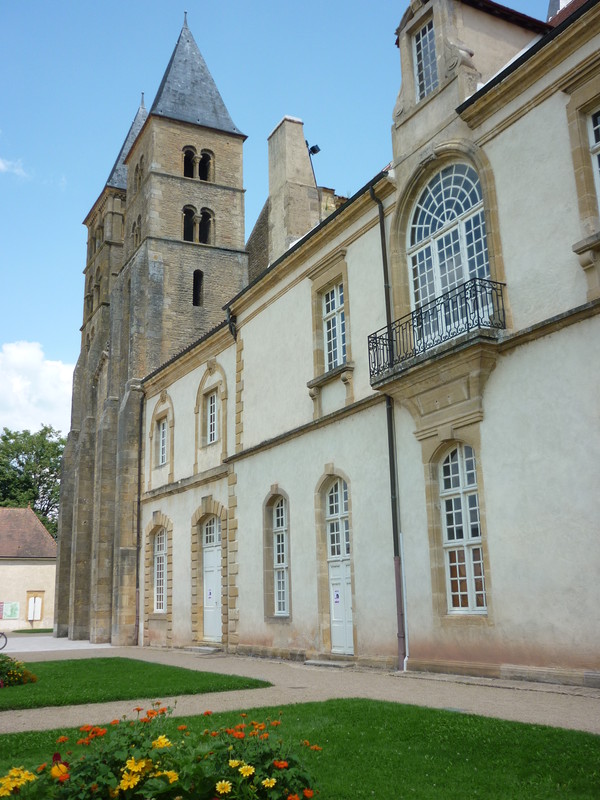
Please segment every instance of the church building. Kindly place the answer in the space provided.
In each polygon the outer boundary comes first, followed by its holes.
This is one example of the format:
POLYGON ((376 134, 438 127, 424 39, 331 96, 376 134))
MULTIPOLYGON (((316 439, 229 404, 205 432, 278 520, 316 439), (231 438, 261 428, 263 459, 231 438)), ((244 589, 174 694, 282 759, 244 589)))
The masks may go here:
POLYGON ((391 163, 348 199, 316 184, 301 119, 285 115, 269 136, 269 195, 248 240, 244 241, 243 134, 232 120, 190 30, 184 25, 150 111, 140 106, 106 184, 84 222, 89 230, 80 357, 74 374, 72 420, 62 469, 55 635, 119 645, 222 649, 233 652, 298 659, 338 659, 383 667, 600 685, 599 419, 600 375, 600 5, 597 0, 550 0, 548 21, 538 21, 490 0, 410 0, 397 29, 399 94, 391 99, 391 163))

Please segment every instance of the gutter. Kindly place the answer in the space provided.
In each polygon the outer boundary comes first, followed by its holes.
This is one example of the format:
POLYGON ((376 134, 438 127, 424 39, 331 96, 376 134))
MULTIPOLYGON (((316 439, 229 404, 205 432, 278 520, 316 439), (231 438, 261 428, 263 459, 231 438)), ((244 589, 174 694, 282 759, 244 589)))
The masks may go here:
MULTIPOLYGON (((396 599, 398 653, 398 668, 406 672, 407 662, 407 645, 406 622, 404 604, 404 575, 401 542, 400 519, 395 438, 394 403, 391 397, 385 394, 387 430, 390 492, 396 599)), ((391 287, 389 277, 383 203, 376 195, 372 185, 368 189, 371 197, 378 207, 385 297, 386 321, 388 332, 388 340, 392 342, 391 331, 392 322, 391 313, 391 287)))

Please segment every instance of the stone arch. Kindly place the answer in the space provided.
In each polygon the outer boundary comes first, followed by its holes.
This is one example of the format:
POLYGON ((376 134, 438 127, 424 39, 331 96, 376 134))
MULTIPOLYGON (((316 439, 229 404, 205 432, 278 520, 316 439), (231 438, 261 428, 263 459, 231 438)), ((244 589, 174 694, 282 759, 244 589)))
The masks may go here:
MULTIPOLYGON (((210 495, 202 498, 201 504, 192 515, 191 522, 191 594, 192 638, 194 642, 203 641, 204 636, 203 571, 202 525, 209 517, 214 516, 219 518, 221 523, 221 553, 222 575, 227 575, 227 508, 210 495)), ((221 579, 222 641, 226 642, 228 609, 226 580, 221 579)))
MULTIPOLYGON (((489 160, 482 148, 467 140, 457 139, 433 145, 398 192, 399 199, 394 215, 390 239, 390 257, 392 276, 394 318, 397 319, 411 312, 410 287, 411 272, 406 255, 407 247, 407 232, 412 211, 420 193, 429 180, 438 172, 453 162, 467 163, 475 169, 481 185, 491 279, 501 283, 505 283, 505 275, 500 236, 497 196, 493 171, 489 160)), ((510 309, 505 296, 505 304, 507 327, 510 327, 510 309)))
POLYGON ((158 464, 157 447, 156 435, 158 424, 161 419, 166 418, 168 434, 167 446, 168 450, 167 459, 168 473, 167 482, 172 482, 174 475, 174 426, 175 422, 173 401, 166 390, 162 390, 157 403, 155 404, 149 428, 149 466, 147 486, 148 491, 152 488, 152 480, 153 470, 157 468, 158 464))
POLYGON ((213 357, 207 361, 205 371, 198 388, 194 410, 195 418, 195 449, 194 474, 198 473, 198 457, 200 450, 205 444, 205 434, 203 429, 205 412, 205 398, 210 390, 216 389, 218 393, 219 421, 221 448, 221 459, 227 458, 227 401, 228 395, 226 374, 223 368, 213 357))
MULTIPOLYGON (((314 495, 316 546, 317 578, 317 598, 319 641, 324 652, 331 652, 332 645, 331 638, 331 624, 326 519, 325 505, 327 492, 337 478, 343 480, 348 488, 348 511, 350 535, 350 561, 352 596, 355 597, 354 552, 352 513, 352 500, 351 481, 347 474, 332 463, 327 463, 316 484, 314 495)), ((353 626, 354 654, 357 650, 356 615, 353 615, 353 626)))
POLYGON ((173 629, 173 606, 172 599, 173 577, 173 523, 165 514, 158 510, 153 512, 152 518, 144 530, 144 645, 150 645, 154 643, 169 647, 172 643, 173 629), (154 595, 154 571, 153 567, 154 545, 154 538, 161 529, 166 531, 167 543, 166 570, 166 611, 159 614, 154 613, 153 599, 154 595))

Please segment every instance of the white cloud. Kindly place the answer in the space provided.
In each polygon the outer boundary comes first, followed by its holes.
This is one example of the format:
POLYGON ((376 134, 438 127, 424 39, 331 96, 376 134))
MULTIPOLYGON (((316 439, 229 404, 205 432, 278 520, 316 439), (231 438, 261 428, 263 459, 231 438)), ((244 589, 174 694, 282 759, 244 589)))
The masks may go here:
POLYGON ((57 361, 46 360, 40 343, 20 341, 2 345, 0 352, 0 430, 4 427, 18 431, 27 429, 33 432, 39 430, 43 424, 49 424, 66 436, 70 427, 70 417, 73 365, 57 361))
POLYGON ((4 159, 0 157, 0 173, 11 173, 16 175, 20 177, 29 177, 23 168, 21 160, 15 161, 11 161, 4 159))

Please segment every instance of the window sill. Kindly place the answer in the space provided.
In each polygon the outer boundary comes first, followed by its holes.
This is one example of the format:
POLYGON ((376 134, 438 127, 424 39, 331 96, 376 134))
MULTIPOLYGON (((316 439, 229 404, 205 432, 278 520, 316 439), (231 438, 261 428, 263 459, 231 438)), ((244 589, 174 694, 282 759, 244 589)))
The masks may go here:
POLYGON ((321 375, 314 378, 306 384, 309 389, 319 388, 339 378, 344 382, 344 375, 347 374, 348 378, 353 372, 355 367, 354 362, 348 362, 344 363, 321 375))

